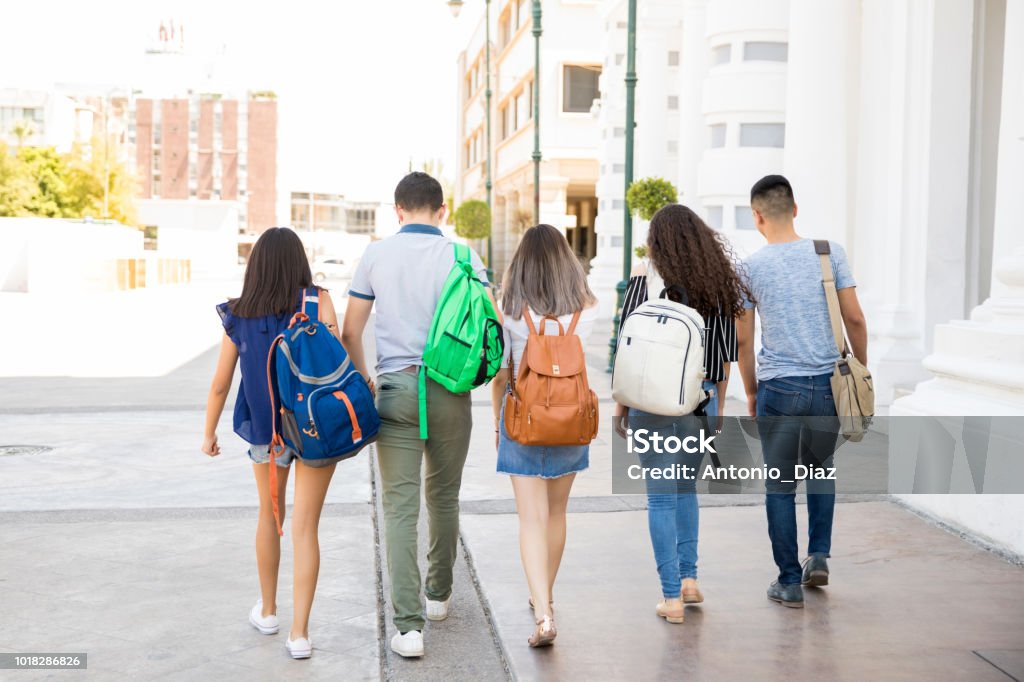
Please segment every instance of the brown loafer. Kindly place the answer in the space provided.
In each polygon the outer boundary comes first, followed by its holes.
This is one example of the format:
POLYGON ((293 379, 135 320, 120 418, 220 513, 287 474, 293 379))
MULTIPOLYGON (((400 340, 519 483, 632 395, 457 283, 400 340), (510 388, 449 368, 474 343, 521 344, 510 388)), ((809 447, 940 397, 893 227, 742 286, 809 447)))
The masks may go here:
POLYGON ((663 599, 656 607, 656 614, 660 617, 664 618, 667 622, 675 624, 680 624, 684 622, 685 615, 683 605, 680 599, 663 599))
POLYGON ((544 647, 552 645, 557 635, 557 631, 553 620, 550 616, 545 616, 536 622, 536 630, 528 640, 528 645, 532 648, 544 647))
POLYGON ((695 579, 686 579, 682 581, 681 598, 684 604, 695 604, 702 603, 704 599, 703 595, 695 579))

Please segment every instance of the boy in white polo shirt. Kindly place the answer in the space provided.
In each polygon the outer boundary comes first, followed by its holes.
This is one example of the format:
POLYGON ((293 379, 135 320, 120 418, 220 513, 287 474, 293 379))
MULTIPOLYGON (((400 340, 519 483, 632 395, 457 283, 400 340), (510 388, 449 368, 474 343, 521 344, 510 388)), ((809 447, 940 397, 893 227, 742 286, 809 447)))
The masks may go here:
MULTIPOLYGON (((375 332, 377 356, 377 405, 381 420, 377 449, 382 482, 387 558, 396 633, 390 647, 401 656, 416 657, 424 655, 422 632, 424 620, 420 599, 421 578, 417 558, 417 524, 420 506, 421 462, 426 461, 426 504, 429 516, 428 568, 425 583, 426 617, 432 620, 446 619, 452 592, 452 570, 457 555, 459 500, 462 473, 468 451, 472 423, 470 394, 454 394, 427 379, 427 418, 429 438, 420 439, 417 375, 438 300, 455 259, 453 244, 438 228, 447 213, 441 184, 424 172, 407 174, 395 189, 395 206, 401 228, 397 234, 368 246, 352 279, 343 327, 343 342, 357 369, 369 378, 361 337, 376 302, 375 332)), ((470 254, 478 278, 487 286, 486 269, 475 251, 470 254)))

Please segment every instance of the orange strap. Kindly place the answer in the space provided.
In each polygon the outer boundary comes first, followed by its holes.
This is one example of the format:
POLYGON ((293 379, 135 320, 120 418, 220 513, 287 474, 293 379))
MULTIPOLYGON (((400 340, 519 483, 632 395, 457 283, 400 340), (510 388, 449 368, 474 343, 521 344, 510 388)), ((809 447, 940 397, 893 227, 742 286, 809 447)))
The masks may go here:
MULTIPOLYGON (((272 343, 268 354, 267 367, 267 374, 268 388, 270 395, 273 434, 271 443, 269 447, 269 484, 273 510, 276 525, 279 536, 283 536, 283 531, 280 519, 280 507, 277 480, 277 458, 279 454, 283 454, 285 446, 282 437, 277 433, 275 412, 275 398, 272 377, 272 364, 276 347, 285 338, 282 333, 276 337, 272 343)), ((303 314, 299 312, 296 317, 303 314)))
POLYGON ((345 392, 339 390, 333 393, 334 397, 344 402, 353 425, 353 430, 352 435, 353 439, 353 443, 358 442, 362 440, 362 433, 358 421, 356 413, 353 406, 345 392))

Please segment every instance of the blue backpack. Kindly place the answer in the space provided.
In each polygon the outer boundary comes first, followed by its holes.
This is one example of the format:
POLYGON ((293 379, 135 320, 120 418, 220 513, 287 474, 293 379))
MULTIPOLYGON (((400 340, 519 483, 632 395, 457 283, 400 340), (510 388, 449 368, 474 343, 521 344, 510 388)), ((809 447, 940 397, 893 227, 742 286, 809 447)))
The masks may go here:
MULTIPOLYGON (((319 319, 319 289, 311 288, 304 291, 301 310, 293 316, 288 328, 272 342, 268 356, 268 380, 274 422, 271 454, 274 459, 282 452, 285 444, 307 461, 342 460, 353 456, 377 438, 380 422, 372 394, 363 376, 355 369, 342 344, 319 319)), ((276 466, 270 466, 270 487, 274 503, 275 517, 279 517, 276 495, 276 466)))

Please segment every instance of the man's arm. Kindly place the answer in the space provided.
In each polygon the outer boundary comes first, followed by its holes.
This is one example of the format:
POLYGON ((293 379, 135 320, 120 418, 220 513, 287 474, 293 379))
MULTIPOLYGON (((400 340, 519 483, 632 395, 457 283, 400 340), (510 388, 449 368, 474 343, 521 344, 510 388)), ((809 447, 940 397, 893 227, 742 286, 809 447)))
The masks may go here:
POLYGON ((753 308, 743 310, 745 311, 737 320, 738 362, 741 378, 743 382, 748 404, 748 412, 750 416, 756 416, 757 386, 754 347, 755 321, 755 312, 753 308))
POLYGON ((371 379, 365 360, 365 354, 363 342, 363 336, 373 305, 373 301, 349 295, 348 303, 343 323, 342 343, 349 355, 356 369, 369 381, 371 379))
POLYGON ((868 362, 867 350, 868 344, 868 335, 866 321, 857 296, 855 287, 849 287, 838 290, 838 299, 842 317, 853 354, 860 362, 866 366, 868 362))

